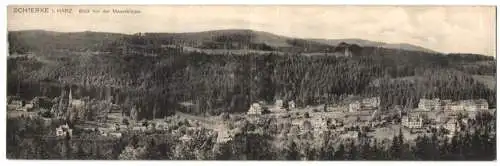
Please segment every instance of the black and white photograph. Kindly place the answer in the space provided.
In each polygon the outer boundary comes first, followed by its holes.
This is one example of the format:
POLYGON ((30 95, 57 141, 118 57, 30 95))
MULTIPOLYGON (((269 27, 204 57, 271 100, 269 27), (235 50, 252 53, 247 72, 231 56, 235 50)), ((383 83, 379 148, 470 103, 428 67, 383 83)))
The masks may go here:
POLYGON ((320 5, 8 5, 7 10, 6 98, 5 102, 6 160, 170 160, 303 161, 497 161, 496 83, 496 6, 404 6, 320 5))

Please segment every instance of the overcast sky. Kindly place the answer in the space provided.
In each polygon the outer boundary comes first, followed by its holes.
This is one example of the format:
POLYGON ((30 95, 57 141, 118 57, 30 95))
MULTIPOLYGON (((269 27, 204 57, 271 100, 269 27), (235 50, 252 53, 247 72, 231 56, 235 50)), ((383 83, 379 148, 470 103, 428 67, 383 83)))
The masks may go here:
MULTIPOLYGON (((347 38, 355 38, 392 43, 407 43, 421 46, 445 53, 453 52, 474 53, 495 56, 496 39, 495 7, 408 7, 358 6, 166 6, 152 5, 150 6, 103 6, 73 7, 73 14, 14 14, 13 8, 18 6, 10 6, 8 10, 8 30, 41 29, 55 31, 97 31, 127 33, 146 32, 187 32, 234 28, 258 30, 291 37, 336 39, 347 38), (78 14, 78 9, 130 9, 142 11, 138 14, 78 14)), ((57 6, 45 6, 55 10, 57 6)))

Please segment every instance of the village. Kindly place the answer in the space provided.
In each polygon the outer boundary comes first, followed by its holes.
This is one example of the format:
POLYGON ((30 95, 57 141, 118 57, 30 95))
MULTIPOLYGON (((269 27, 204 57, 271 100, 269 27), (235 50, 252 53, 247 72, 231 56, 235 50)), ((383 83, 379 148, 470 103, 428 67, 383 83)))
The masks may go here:
MULTIPOLYGON (((217 136, 217 142, 221 143, 230 141, 238 131, 230 128, 232 119, 245 119, 251 122, 255 122, 261 118, 276 118, 279 125, 291 125, 291 132, 286 136, 296 136, 311 133, 317 138, 326 131, 334 134, 336 139, 356 139, 361 132, 365 132, 368 136, 378 139, 391 138, 401 130, 407 139, 413 139, 420 135, 429 133, 434 129, 444 129, 449 137, 460 131, 462 124, 466 125, 469 119, 474 119, 476 114, 481 111, 489 111, 487 101, 483 99, 475 100, 465 100, 457 101, 436 99, 420 99, 417 108, 405 108, 401 106, 394 106, 388 114, 381 111, 379 96, 369 98, 358 98, 345 104, 297 107, 296 103, 292 100, 286 101, 278 99, 273 103, 258 102, 252 103, 246 113, 229 115, 230 119, 225 119, 220 116, 202 117, 180 113, 176 115, 152 120, 138 119, 136 115, 138 111, 134 108, 126 115, 122 106, 109 102, 105 102, 109 105, 100 118, 101 122, 80 120, 77 124, 70 125, 63 123, 52 129, 53 137, 66 137, 72 139, 78 137, 76 133, 95 133, 102 137, 111 138, 119 138, 128 133, 167 133, 179 135, 181 141, 188 142, 193 139, 191 135, 202 128, 210 129, 211 133, 217 136), (175 127, 175 123, 181 123, 189 127, 185 128, 175 127)), ((36 97, 29 101, 23 101, 18 97, 8 96, 8 114, 9 118, 16 117, 42 118, 48 123, 56 118, 73 116, 86 109, 89 97, 78 99, 73 98, 72 91, 52 99, 45 97, 36 97), (62 112, 56 110, 67 110, 62 112), (53 103, 58 103, 57 107, 53 103)))

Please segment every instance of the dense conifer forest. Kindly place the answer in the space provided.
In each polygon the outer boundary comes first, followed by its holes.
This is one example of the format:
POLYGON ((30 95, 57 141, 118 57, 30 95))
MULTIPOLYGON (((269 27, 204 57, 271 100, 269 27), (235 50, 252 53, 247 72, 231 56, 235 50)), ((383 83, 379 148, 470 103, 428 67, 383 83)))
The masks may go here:
MULTIPOLYGON (((82 55, 67 53, 71 55, 57 55, 49 56, 8 58, 8 70, 9 94, 16 94, 20 83, 29 93, 40 92, 40 89, 54 85, 71 85, 81 89, 81 96, 104 96, 105 89, 109 89, 119 103, 127 101, 137 104, 151 107, 155 105, 147 102, 157 102, 163 104, 156 104, 165 114, 174 111, 176 103, 187 101, 198 103, 201 107, 192 113, 217 115, 223 112, 244 112, 249 102, 262 101, 272 102, 276 99, 294 100, 301 106, 329 103, 333 103, 349 95, 382 96, 382 105, 389 107, 396 105, 415 106, 420 98, 465 99, 476 99, 483 98, 488 100, 489 105, 494 106, 496 99, 495 91, 473 77, 477 75, 485 75, 493 78, 495 73, 495 62, 490 57, 458 54, 443 55, 401 51, 393 54, 384 54, 350 57, 279 55, 270 54, 237 56, 227 55, 207 55, 200 53, 191 53, 184 55, 168 55, 156 57, 105 55, 82 55), (231 103, 242 103, 243 108, 231 103)), ((61 94, 57 88, 48 88, 54 89, 53 96, 61 94)), ((384 48, 366 48, 379 52, 384 48)))

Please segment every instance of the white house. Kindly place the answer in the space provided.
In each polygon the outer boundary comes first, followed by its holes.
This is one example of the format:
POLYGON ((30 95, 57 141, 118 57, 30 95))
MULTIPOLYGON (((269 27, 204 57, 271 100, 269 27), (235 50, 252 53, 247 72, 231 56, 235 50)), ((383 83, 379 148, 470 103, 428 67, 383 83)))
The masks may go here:
POLYGON ((122 133, 118 132, 110 132, 112 133, 108 133, 108 137, 109 136, 117 138, 121 138, 122 137, 122 133))
POLYGON ((349 112, 357 112, 361 107, 361 103, 359 101, 355 101, 355 102, 349 104, 349 112))
POLYGON ((73 108, 81 109, 82 108, 85 106, 85 102, 82 100, 76 99, 72 99, 71 104, 73 108))
POLYGON ((147 127, 143 126, 136 126, 131 129, 134 131, 138 131, 143 132, 147 130, 147 127))
POLYGON ((24 106, 24 102, 21 100, 12 99, 9 104, 11 106, 15 108, 20 108, 24 106))
POLYGON ((320 130, 318 131, 327 130, 327 119, 324 117, 319 117, 321 116, 314 118, 312 121, 312 123, 314 130, 320 130))
POLYGON ((303 123, 303 120, 301 119, 294 119, 291 121, 291 125, 294 126, 300 127, 303 123))
POLYGON ((167 123, 163 121, 158 121, 156 124, 156 129, 159 130, 166 130, 168 127, 168 123, 167 123))
POLYGON ((293 101, 289 101, 288 104, 288 108, 291 109, 296 108, 296 105, 294 101, 292 100, 293 101))
POLYGON ((417 128, 422 128, 423 124, 423 120, 420 116, 416 115, 418 116, 406 116, 402 118, 402 125, 412 129, 417 128))
POLYGON ((488 107, 488 102, 484 99, 480 99, 478 100, 477 100, 476 104, 479 110, 487 110, 489 106, 488 107))
POLYGON ((283 108, 284 105, 282 104, 284 104, 283 101, 284 100, 276 100, 275 105, 275 107, 279 109, 283 108))
POLYGON ((453 132, 457 131, 458 127, 458 121, 455 119, 450 119, 448 122, 443 125, 443 127, 449 131, 451 133, 455 133, 453 132))
POLYGON ((463 104, 458 102, 455 102, 451 103, 449 107, 450 107, 450 111, 457 112, 465 110, 465 108, 463 104))
POLYGON ((222 143, 227 142, 232 140, 231 133, 230 135, 229 131, 225 130, 226 131, 219 131, 217 137, 217 141, 218 143, 222 143))
POLYGON ((419 109, 426 111, 440 110, 442 109, 442 105, 440 100, 441 99, 437 98, 430 100, 432 99, 426 99, 422 98, 419 103, 418 106, 419 109))
POLYGON ((34 105, 32 103, 28 103, 23 107, 27 108, 25 109, 28 110, 28 111, 34 108, 34 105))
POLYGON ((250 107, 247 113, 249 115, 261 115, 262 113, 262 108, 260 104, 258 103, 253 103, 250 107))
POLYGON ((346 139, 354 139, 358 138, 358 133, 360 132, 356 131, 348 131, 347 133, 340 135, 341 138, 346 139))
POLYGON ((366 98, 362 100, 362 105, 365 107, 375 107, 375 108, 379 107, 380 103, 380 98, 378 97, 373 97, 371 98, 366 98))
POLYGON ((463 100, 464 108, 467 112, 474 112, 478 110, 478 109, 474 101, 472 100, 465 100, 464 102, 463 100))

